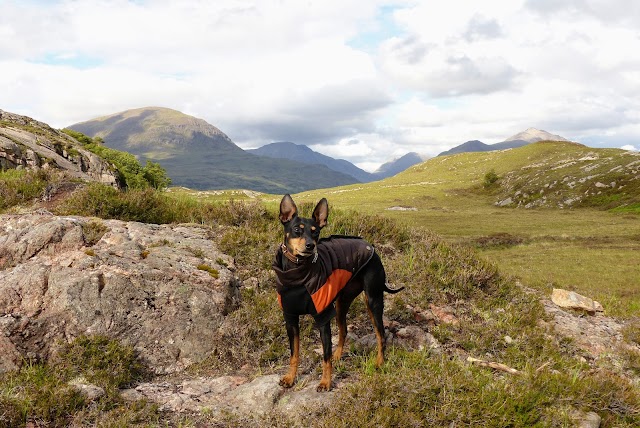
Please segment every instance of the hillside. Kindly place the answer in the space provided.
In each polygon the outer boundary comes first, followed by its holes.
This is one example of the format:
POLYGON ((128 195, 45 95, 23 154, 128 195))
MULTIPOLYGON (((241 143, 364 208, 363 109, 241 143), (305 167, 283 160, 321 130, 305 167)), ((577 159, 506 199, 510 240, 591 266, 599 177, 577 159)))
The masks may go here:
MULTIPOLYGON (((382 182, 356 185, 334 190, 340 200, 362 200, 369 204, 392 206, 396 201, 411 205, 422 199, 420 206, 432 200, 436 203, 452 194, 464 192, 469 196, 482 199, 487 204, 525 208, 542 207, 552 207, 563 208, 581 206, 600 206, 611 208, 637 205, 640 201, 640 153, 618 149, 596 149, 575 143, 550 141, 533 143, 516 149, 478 153, 464 153, 430 159, 382 182), (489 189, 483 189, 484 176, 494 170, 499 178, 489 189), (381 189, 399 189, 393 192, 381 189)), ((448 204, 458 205, 455 201, 449 199, 448 204)), ((320 193, 304 193, 315 196, 320 193)))
POLYGON ((370 173, 359 168, 346 160, 333 158, 314 151, 305 145, 297 144, 289 142, 278 142, 265 145, 256 149, 247 150, 248 153, 272 158, 285 159, 310 164, 318 164, 323 165, 334 171, 340 172, 351 176, 358 181, 363 182, 374 181, 374 176, 370 173))
POLYGON ((321 165, 307 165, 301 175, 299 165, 295 162, 258 156, 245 152, 220 130, 204 121, 167 108, 149 107, 126 111, 69 126, 69 128, 93 137, 102 137, 106 146, 134 154, 143 162, 148 159, 157 162, 166 170, 174 185, 204 190, 209 189, 230 189, 239 188, 272 193, 297 192, 310 189, 330 187, 358 182, 352 176, 332 171, 321 165))
POLYGON ((22 168, 56 170, 63 171, 71 177, 88 181, 95 181, 119 187, 124 185, 120 176, 115 166, 85 148, 79 141, 60 131, 52 128, 48 125, 28 117, 0 110, 0 170, 22 168))
MULTIPOLYGON (((335 366, 333 391, 316 393, 321 359, 311 317, 301 319, 301 368, 295 387, 286 390, 277 383, 289 364, 289 348, 271 268, 274 252, 283 238, 276 208, 280 196, 264 205, 251 193, 252 201, 223 203, 145 188, 122 192, 107 186, 89 185, 42 209, 29 201, 0 216, 0 365, 0 426, 27 427, 34 421, 46 426, 331 426, 336 428, 382 426, 577 426, 590 419, 605 426, 636 427, 639 423, 640 324, 632 318, 625 320, 565 309, 549 299, 551 280, 554 288, 567 270, 601 265, 610 272, 627 263, 639 270, 635 258, 640 241, 628 232, 637 226, 637 215, 589 216, 580 236, 562 224, 540 228, 540 220, 583 210, 500 208, 493 205, 497 190, 481 186, 488 166, 500 173, 579 155, 588 148, 569 143, 539 143, 515 150, 477 154, 469 153, 431 160, 381 182, 316 191, 330 200, 330 220, 322 234, 361 235, 374 245, 384 263, 389 284, 406 289, 385 299, 387 359, 382 370, 375 369, 375 341, 366 305, 358 298, 349 313, 348 351, 335 366), (528 232, 540 230, 551 237, 529 244, 537 254, 553 253, 553 243, 569 252, 563 258, 552 254, 561 271, 551 263, 524 262, 526 269, 539 268, 554 275, 541 287, 521 278, 525 268, 505 272, 468 245, 458 245, 426 229, 444 228, 459 234, 462 214, 476 234, 502 230, 510 221, 528 232), (600 252, 583 264, 573 241, 586 243, 590 252, 602 242, 624 247, 614 266, 600 252), (361 212, 374 209, 379 214, 392 205, 417 210, 388 212, 412 216, 399 222, 361 212)), ((622 274, 624 302, 634 301, 639 275, 622 274)), ((295 196, 303 216, 309 216, 318 195, 295 196)), ((606 296, 619 291, 612 280, 603 287, 606 296)), ((616 301, 599 299, 608 313, 616 301)), ((507 250, 501 250, 494 259, 503 262, 507 250)), ((625 166, 639 158, 621 156, 625 166)), ((10 174, 0 172, 0 183, 10 174)))

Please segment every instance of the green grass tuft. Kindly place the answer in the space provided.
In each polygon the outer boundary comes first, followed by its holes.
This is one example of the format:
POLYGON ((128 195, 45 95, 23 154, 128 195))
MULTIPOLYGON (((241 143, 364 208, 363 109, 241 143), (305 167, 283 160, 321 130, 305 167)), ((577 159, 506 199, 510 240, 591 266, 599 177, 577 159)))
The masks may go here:
POLYGON ((219 271, 206 264, 199 264, 197 267, 198 270, 200 270, 208 272, 211 277, 215 278, 219 278, 219 271))

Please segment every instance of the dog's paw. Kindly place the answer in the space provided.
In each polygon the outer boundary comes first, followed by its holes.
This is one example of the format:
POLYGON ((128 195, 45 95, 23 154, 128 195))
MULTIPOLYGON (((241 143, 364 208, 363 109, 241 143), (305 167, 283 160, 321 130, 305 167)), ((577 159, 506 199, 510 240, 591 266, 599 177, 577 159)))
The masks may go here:
POLYGON ((330 382, 321 381, 318 385, 316 389, 317 392, 325 392, 330 391, 331 387, 331 382, 329 381, 330 382))
POLYGON ((283 387, 288 388, 292 387, 294 383, 294 378, 290 376, 286 375, 287 376, 282 377, 280 381, 279 380, 279 385, 283 387))

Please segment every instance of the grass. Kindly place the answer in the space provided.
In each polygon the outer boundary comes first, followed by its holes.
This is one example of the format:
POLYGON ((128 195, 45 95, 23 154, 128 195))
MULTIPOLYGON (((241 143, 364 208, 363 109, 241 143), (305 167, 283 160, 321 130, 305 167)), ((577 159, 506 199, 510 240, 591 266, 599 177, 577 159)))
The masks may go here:
MULTIPOLYGON (((105 416, 117 408, 122 422, 119 426, 126 426, 135 420, 136 415, 144 409, 145 421, 150 421, 158 413, 145 403, 124 404, 118 395, 118 390, 144 378, 145 371, 131 347, 123 346, 116 341, 102 336, 88 337, 83 336, 62 347, 58 357, 49 363, 27 362, 19 371, 0 375, 0 426, 9 428, 16 427, 24 427, 28 422, 40 426, 64 427, 73 425, 74 421, 82 420, 84 424, 103 420, 105 416), (69 383, 74 379, 79 379, 103 388, 105 393, 92 403, 69 383)), ((100 422, 97 426, 106 426, 100 422)))

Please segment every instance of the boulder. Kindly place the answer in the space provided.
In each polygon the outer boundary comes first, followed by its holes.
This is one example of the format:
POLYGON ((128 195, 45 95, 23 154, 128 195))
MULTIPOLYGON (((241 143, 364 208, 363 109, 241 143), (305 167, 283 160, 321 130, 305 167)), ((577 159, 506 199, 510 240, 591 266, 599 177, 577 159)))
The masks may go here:
POLYGON ((208 229, 190 225, 156 225, 79 217, 58 217, 45 212, 40 214, 14 215, 0 215, 0 350, 0 371, 11 370, 25 358, 46 360, 53 355, 61 342, 70 341, 81 335, 106 335, 132 346, 156 373, 166 373, 178 371, 204 358, 215 349, 224 317, 238 305, 240 281, 234 273, 233 259, 219 251, 210 239, 208 229))

